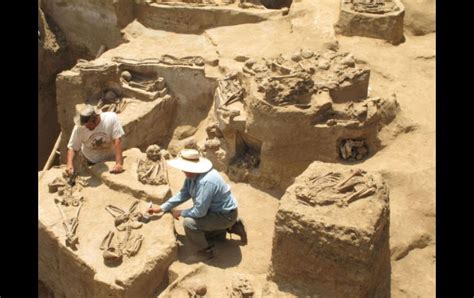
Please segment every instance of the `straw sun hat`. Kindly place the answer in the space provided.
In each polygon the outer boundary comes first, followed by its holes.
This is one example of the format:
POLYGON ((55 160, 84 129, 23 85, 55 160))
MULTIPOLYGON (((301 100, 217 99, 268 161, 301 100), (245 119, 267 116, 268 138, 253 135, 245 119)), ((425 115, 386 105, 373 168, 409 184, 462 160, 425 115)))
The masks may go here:
POLYGON ((204 173, 209 171, 212 167, 211 161, 201 156, 197 150, 193 149, 184 149, 178 154, 177 158, 169 161, 168 162, 169 165, 182 171, 193 173, 204 173))

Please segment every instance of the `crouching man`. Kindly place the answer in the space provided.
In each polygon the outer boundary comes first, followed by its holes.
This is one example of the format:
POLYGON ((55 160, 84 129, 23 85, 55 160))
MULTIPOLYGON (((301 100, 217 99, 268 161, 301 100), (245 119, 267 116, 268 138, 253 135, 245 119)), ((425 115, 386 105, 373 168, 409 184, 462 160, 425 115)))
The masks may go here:
POLYGON ((247 237, 245 228, 241 220, 238 220, 238 203, 230 191, 230 187, 213 167, 211 161, 205 158, 201 157, 198 151, 193 149, 185 149, 180 152, 177 158, 168 162, 169 165, 182 171, 186 177, 183 185, 180 191, 166 202, 160 206, 148 210, 150 214, 170 211, 175 218, 184 217, 183 223, 186 237, 196 246, 197 250, 196 254, 191 258, 191 261, 199 261, 209 259, 213 257, 213 246, 208 243, 207 239, 216 238, 225 239, 227 232, 236 234, 240 236, 242 244, 247 244, 247 237), (186 201, 192 198, 194 204, 192 208, 182 210, 174 208, 186 201))

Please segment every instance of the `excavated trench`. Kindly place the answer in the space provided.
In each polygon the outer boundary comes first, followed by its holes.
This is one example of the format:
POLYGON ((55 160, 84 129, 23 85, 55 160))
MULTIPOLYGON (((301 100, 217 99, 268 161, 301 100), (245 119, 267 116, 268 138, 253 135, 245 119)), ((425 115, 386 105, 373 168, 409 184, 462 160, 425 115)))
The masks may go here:
MULTIPOLYGON (((55 82, 57 74, 65 70, 70 68, 75 64, 77 59, 82 58, 91 57, 84 51, 79 48, 71 47, 68 43, 60 29, 51 18, 44 14, 40 7, 38 10, 39 28, 38 47, 38 148, 38 169, 42 169, 46 162, 49 156, 60 131, 60 127, 57 120, 56 97, 56 89, 55 82)), ((54 164, 59 163, 56 158, 54 164)))
MULTIPOLYGON (((183 148, 196 148, 234 183, 242 182, 269 193, 284 193, 275 218, 275 233, 268 276, 272 280, 294 280, 296 286, 312 285, 306 289, 331 296, 346 295, 358 289, 357 295, 385 296, 390 292, 389 203, 388 192, 379 175, 370 173, 356 174, 351 169, 371 158, 385 146, 379 136, 380 131, 394 122, 401 127, 405 124, 396 120, 401 111, 396 96, 368 97, 370 69, 357 64, 352 54, 341 51, 332 45, 313 49, 301 48, 296 52, 282 52, 279 56, 253 57, 239 56, 230 63, 228 57, 203 51, 201 56, 193 53, 187 56, 162 53, 136 58, 133 53, 127 54, 119 44, 125 42, 123 29, 131 19, 125 8, 131 6, 139 19, 150 28, 167 31, 176 24, 158 22, 152 25, 160 10, 171 12, 170 18, 176 18, 175 11, 159 5, 142 3, 135 6, 129 1, 115 1, 112 6, 91 2, 113 23, 105 26, 116 36, 101 40, 103 33, 92 40, 79 36, 90 30, 92 22, 74 34, 66 33, 72 41, 67 41, 58 26, 40 12, 39 79, 39 169, 45 163, 58 134, 62 133, 56 165, 65 162, 66 145, 73 127, 72 117, 83 104, 106 105, 102 111, 116 111, 126 133, 123 143, 126 173, 116 176, 106 173, 110 163, 93 166, 90 174, 94 187, 84 190, 86 197, 94 197, 98 191, 106 195, 109 201, 124 206, 130 197, 144 201, 151 198, 156 205, 171 196, 169 188, 157 194, 153 188, 136 182, 136 167, 149 145, 156 144, 174 156, 183 148), (337 181, 341 187, 355 175, 358 180, 354 184, 367 188, 346 187, 341 192, 331 183, 337 181), (350 272, 346 279, 321 278, 318 268, 323 268, 330 277, 350 272), (109 50, 101 57, 89 54, 103 44, 109 50), (336 179, 321 189, 313 185, 311 181, 327 182, 324 177, 336 179), (47 48, 52 36, 56 42, 56 49, 47 48), (322 203, 317 200, 326 195, 329 188, 331 197, 322 203), (319 206, 320 216, 314 217, 315 206, 319 206), (326 219, 327 214, 338 214, 337 218, 326 219), (334 292, 337 282, 345 286, 334 292), (283 239, 295 239, 295 244, 290 244, 283 239), (320 80, 324 76, 331 77, 333 81, 320 80), (106 97, 112 97, 116 102, 108 103, 106 97), (313 240, 316 232, 322 240, 313 240), (344 266, 337 262, 344 257, 344 266)), ((102 216, 103 202, 94 201, 85 206, 78 235, 85 250, 73 251, 64 244, 60 220, 47 187, 60 172, 56 166, 42 178, 40 196, 40 297, 46 297, 58 292, 66 296, 102 296, 133 297, 155 295, 158 287, 171 297, 184 279, 170 278, 168 268, 178 257, 171 217, 143 228, 147 242, 142 250, 151 250, 153 245, 164 249, 151 255, 139 254, 114 271, 103 264, 91 247, 97 244, 98 236, 88 234, 84 229, 93 227, 102 216), (158 239, 151 229, 163 231, 164 236, 158 239), (78 276, 67 272, 82 268, 78 276), (148 284, 155 280, 154 288, 148 284)), ((47 1, 48 10, 57 17, 63 11, 96 17, 87 5, 78 10, 71 4, 47 1)), ((292 0, 260 0, 264 7, 277 10, 292 6, 292 0)), ((59 21, 66 29, 77 25, 76 21, 60 17, 59 21)), ((129 41, 131 48, 136 43, 138 51, 147 43, 138 38, 129 41)), ((182 32, 187 24, 180 23, 176 32, 182 32)), ((195 7, 190 7, 185 13, 193 16, 195 7)), ((108 229, 101 227, 95 232, 105 234, 108 229)), ((239 11, 235 20, 247 18, 239 11)), ((210 14, 218 14, 220 10, 209 9, 210 14)), ((277 296, 282 293, 275 289, 271 294, 277 296)), ((253 15, 246 20, 254 24, 253 15)), ((172 182, 181 177, 171 175, 172 182)), ((199 30, 210 26, 203 23, 199 30)))

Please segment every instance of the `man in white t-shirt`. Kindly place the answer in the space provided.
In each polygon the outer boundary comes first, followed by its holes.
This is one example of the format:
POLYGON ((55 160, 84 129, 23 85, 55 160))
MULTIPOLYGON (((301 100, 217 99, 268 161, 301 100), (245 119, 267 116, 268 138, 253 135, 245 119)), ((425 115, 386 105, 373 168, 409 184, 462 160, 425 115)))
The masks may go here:
POLYGON ((99 162, 111 160, 115 157, 116 164, 110 172, 113 173, 119 173, 123 171, 123 160, 121 144, 121 137, 125 134, 115 112, 106 112, 102 113, 90 105, 86 105, 74 119, 75 125, 68 144, 67 165, 66 172, 71 175, 74 173, 73 161, 77 151, 82 155, 81 158, 85 159, 89 166, 99 162))

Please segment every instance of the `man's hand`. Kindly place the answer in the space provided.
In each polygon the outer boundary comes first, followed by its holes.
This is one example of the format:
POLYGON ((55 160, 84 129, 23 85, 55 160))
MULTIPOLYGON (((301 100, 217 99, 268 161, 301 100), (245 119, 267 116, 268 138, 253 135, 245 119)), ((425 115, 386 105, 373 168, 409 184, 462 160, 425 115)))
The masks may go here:
POLYGON ((171 211, 174 218, 178 220, 179 220, 179 218, 181 215, 181 210, 175 209, 174 209, 171 211))
POLYGON ((68 165, 66 168, 66 175, 69 177, 73 175, 74 171, 74 167, 72 165, 68 165))
POLYGON ((147 212, 151 214, 158 213, 162 211, 159 205, 157 208, 154 208, 152 207, 147 210, 147 212))
POLYGON ((116 174, 120 173, 124 171, 122 165, 118 164, 115 164, 115 165, 111 171, 109 172, 115 174, 116 174))

